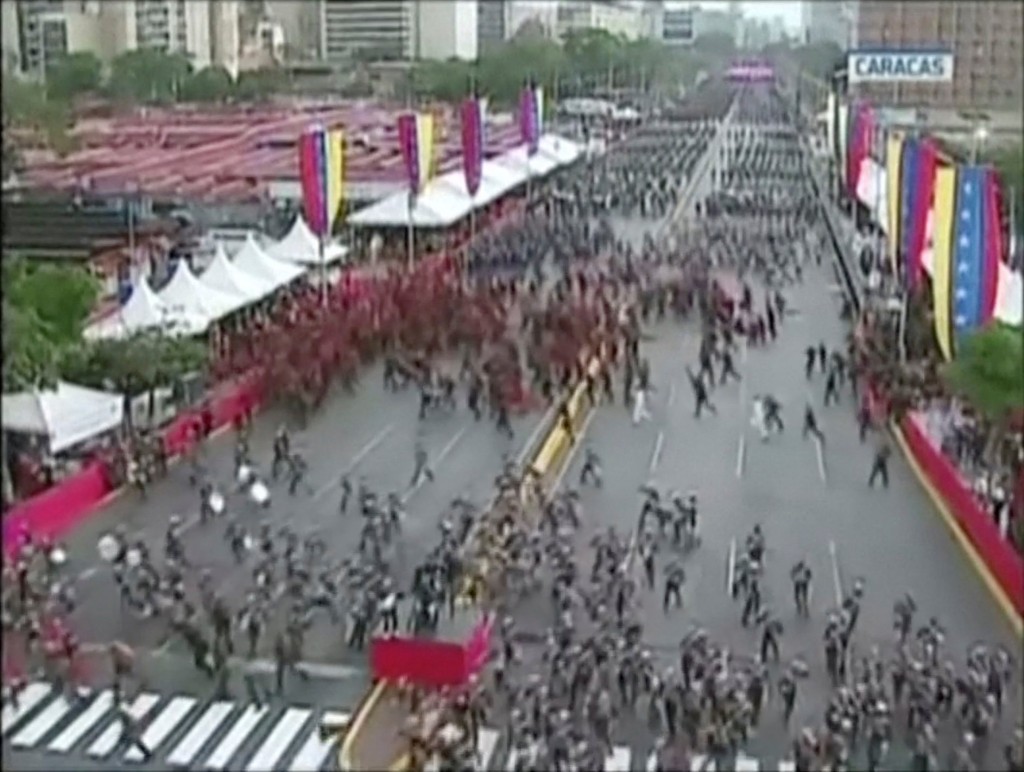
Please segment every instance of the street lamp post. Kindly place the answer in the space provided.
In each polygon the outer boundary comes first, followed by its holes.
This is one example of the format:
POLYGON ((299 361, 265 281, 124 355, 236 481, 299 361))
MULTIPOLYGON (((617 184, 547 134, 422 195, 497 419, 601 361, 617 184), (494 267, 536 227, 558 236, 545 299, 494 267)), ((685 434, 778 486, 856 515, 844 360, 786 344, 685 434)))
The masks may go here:
POLYGON ((972 140, 970 161, 972 165, 976 165, 980 154, 989 136, 989 131, 986 125, 980 123, 974 130, 972 136, 972 140))

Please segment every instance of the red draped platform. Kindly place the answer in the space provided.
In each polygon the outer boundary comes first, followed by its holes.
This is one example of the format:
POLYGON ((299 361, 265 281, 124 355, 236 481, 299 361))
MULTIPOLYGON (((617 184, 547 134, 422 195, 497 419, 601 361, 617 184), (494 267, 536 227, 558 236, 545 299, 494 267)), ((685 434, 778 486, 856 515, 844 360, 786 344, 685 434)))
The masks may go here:
POLYGON ((460 687, 466 684, 482 669, 489 655, 493 623, 490 617, 472 612, 459 612, 464 618, 453 623, 454 630, 444 637, 426 638, 399 636, 381 636, 372 640, 370 658, 374 678, 391 682, 406 682, 413 685, 432 688, 460 687))

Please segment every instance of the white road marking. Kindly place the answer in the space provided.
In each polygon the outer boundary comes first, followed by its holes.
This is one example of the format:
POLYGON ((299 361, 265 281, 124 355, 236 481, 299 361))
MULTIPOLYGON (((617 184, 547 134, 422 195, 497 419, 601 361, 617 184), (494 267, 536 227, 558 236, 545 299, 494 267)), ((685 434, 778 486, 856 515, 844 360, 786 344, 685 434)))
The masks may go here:
POLYGON ((234 703, 226 701, 219 701, 210 705, 196 723, 179 743, 167 758, 167 764, 176 767, 188 767, 234 709, 234 703))
POLYGON ((74 703, 60 695, 13 737, 11 743, 14 748, 32 748, 48 734, 74 707, 74 703))
POLYGON ((349 713, 335 712, 328 712, 323 715, 318 726, 314 727, 308 738, 292 761, 288 772, 308 772, 319 770, 324 764, 331 751, 337 744, 333 738, 325 741, 321 738, 319 725, 332 726, 348 723, 351 717, 349 713))
POLYGON ((204 765, 204 769, 223 770, 227 768, 235 754, 256 727, 268 713, 268 708, 264 707, 249 706, 235 722, 226 736, 222 739, 204 765))
MULTIPOLYGON (((149 749, 155 753, 161 744, 188 715, 196 704, 195 698, 184 696, 179 696, 172 699, 164 710, 153 720, 142 734, 142 741, 149 749)), ((131 762, 138 762, 143 761, 144 757, 139 748, 133 746, 125 755, 125 760, 131 762)))
POLYGON ((342 475, 336 476, 313 493, 310 501, 315 501, 331 490, 340 486, 342 476, 349 474, 392 433, 395 424, 389 424, 365 444, 352 458, 342 475))
POLYGON ((476 768, 482 770, 490 769, 490 761, 498 744, 500 735, 497 731, 486 728, 481 728, 478 733, 478 741, 476 750, 477 754, 477 763, 476 768))
POLYGON ((629 772, 630 768, 630 764, 631 752, 629 748, 624 746, 615 746, 611 755, 606 758, 604 768, 605 772, 629 772))
POLYGON ((676 384, 674 380, 670 385, 669 391, 667 399, 667 405, 670 409, 674 404, 676 393, 676 384))
POLYGON ((47 751, 58 753, 66 753, 94 727, 114 707, 113 690, 105 690, 94 698, 87 709, 82 713, 59 735, 48 746, 47 751))
POLYGON ((51 693, 52 689, 51 685, 39 682, 33 682, 26 686, 24 690, 18 695, 17 706, 11 703, 3 705, 2 718, 0 718, 0 728, 4 737, 21 721, 46 697, 51 693))
MULTIPOLYGON (((442 449, 436 458, 430 466, 432 471, 436 474, 440 466, 462 438, 468 430, 469 426, 465 426, 457 432, 442 449)), ((428 479, 422 474, 416 485, 405 493, 401 499, 403 503, 407 503, 428 479)))
POLYGON ((741 478, 743 474, 745 462, 746 440, 745 434, 740 434, 738 443, 735 473, 737 478, 741 478))
MULTIPOLYGON (((116 748, 121 739, 123 731, 123 722, 117 717, 104 731, 87 750, 87 755, 92 758, 105 758, 116 748)), ((161 699, 159 695, 150 693, 140 694, 128 709, 134 719, 140 722, 161 699)))
POLYGON ((250 760, 246 772, 272 772, 285 752, 306 723, 312 713, 310 709, 294 708, 289 708, 279 719, 250 760))
POLYGON ((653 475, 660 462, 664 443, 664 433, 659 430, 653 449, 649 465, 649 474, 653 475))
POLYGON ((731 598, 735 579, 736 557, 736 541, 734 537, 730 541, 727 559, 726 576, 726 592, 731 598))
POLYGON ((837 548, 834 541, 830 539, 828 547, 832 572, 835 597, 837 607, 841 607, 844 597, 844 595, 837 554, 837 548))
POLYGON ((816 451, 818 472, 823 483, 827 484, 828 481, 823 450, 823 445, 820 439, 814 436, 814 443, 816 451))

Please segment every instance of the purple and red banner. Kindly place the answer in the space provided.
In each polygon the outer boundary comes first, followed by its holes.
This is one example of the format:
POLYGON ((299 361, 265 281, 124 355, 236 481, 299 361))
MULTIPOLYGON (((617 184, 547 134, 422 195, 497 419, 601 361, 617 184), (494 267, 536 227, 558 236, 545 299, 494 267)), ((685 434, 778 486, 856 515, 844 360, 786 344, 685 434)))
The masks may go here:
POLYGON ((541 88, 527 86, 521 91, 519 105, 519 118, 521 139, 526 146, 528 156, 532 156, 538 151, 540 138, 542 131, 543 109, 543 96, 541 88))
POLYGON ((465 100, 461 107, 461 133, 464 175, 467 189, 471 197, 475 196, 480 187, 482 176, 484 137, 484 125, 483 106, 479 97, 472 97, 465 100))
POLYGON ((852 199, 856 199, 861 169, 864 160, 871 152, 872 137, 874 136, 875 126, 874 114, 869 105, 859 103, 854 106, 849 125, 850 136, 847 153, 847 190, 852 199))

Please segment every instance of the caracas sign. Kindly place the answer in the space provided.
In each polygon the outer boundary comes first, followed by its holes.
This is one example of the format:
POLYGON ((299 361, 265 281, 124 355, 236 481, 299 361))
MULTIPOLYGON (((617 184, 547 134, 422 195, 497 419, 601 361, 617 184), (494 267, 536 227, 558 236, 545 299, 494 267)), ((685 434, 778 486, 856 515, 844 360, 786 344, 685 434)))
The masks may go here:
POLYGON ((856 49, 848 52, 847 71, 850 83, 883 82, 920 82, 931 83, 952 81, 954 69, 954 54, 947 49, 907 50, 856 49))

